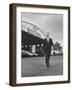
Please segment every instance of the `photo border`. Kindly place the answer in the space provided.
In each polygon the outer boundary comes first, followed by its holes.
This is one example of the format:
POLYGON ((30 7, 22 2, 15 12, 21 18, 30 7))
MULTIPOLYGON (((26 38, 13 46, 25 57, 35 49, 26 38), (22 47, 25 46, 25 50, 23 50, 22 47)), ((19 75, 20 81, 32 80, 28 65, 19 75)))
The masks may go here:
POLYGON ((10 37, 10 50, 9 48, 10 52, 10 63, 9 61, 10 68, 9 71, 10 69, 9 78, 9 84, 12 86, 23 86, 38 85, 53 84, 65 83, 69 83, 70 81, 70 7, 62 6, 55 6, 45 5, 41 5, 27 4, 20 4, 14 3, 16 4, 10 4, 9 8, 10 6, 9 10, 10 8, 10 35, 9 33, 10 37), (47 9, 45 8, 56 9, 61 9, 68 10, 68 80, 66 81, 60 81, 46 82, 40 82, 36 83, 38 82, 34 83, 16 83, 16 53, 17 55, 16 50, 16 39, 17 41, 16 34, 16 8, 19 7, 25 7, 38 8, 42 8, 47 9))

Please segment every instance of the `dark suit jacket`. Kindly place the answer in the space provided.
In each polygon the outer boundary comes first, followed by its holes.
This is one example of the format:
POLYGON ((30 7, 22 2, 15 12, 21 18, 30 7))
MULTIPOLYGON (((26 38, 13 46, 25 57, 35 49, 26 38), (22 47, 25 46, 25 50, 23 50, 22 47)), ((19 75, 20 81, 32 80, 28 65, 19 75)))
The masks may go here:
POLYGON ((43 46, 44 52, 50 52, 51 50, 51 46, 53 46, 53 42, 51 38, 50 38, 48 43, 47 39, 44 40, 44 42, 43 46))

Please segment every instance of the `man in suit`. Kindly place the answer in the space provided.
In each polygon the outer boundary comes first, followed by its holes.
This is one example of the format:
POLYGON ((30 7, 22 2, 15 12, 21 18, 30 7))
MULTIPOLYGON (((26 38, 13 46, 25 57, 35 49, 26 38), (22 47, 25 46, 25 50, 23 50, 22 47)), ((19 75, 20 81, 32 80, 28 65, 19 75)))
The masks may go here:
POLYGON ((49 32, 47 32, 46 39, 44 41, 44 46, 43 44, 44 48, 44 51, 46 58, 45 57, 46 66, 49 67, 49 63, 51 51, 51 46, 53 46, 53 42, 51 38, 49 36, 49 32))

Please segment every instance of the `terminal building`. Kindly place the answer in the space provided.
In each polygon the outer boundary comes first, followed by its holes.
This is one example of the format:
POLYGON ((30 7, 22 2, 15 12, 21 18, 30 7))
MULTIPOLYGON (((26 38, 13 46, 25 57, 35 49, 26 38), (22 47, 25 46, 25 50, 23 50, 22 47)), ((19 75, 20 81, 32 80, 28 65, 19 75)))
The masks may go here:
POLYGON ((28 56, 26 57, 31 56, 44 56, 43 49, 43 44, 45 36, 43 32, 40 30, 42 29, 40 29, 36 26, 33 24, 26 22, 22 22, 22 25, 21 30, 22 28, 21 33, 21 37, 22 35, 21 40, 22 51, 22 55, 23 57, 28 56))

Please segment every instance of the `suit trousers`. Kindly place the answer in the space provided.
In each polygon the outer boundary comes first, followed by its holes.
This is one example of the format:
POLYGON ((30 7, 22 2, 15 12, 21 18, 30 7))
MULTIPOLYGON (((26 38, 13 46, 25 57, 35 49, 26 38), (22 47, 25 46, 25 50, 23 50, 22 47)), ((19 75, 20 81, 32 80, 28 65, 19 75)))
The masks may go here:
POLYGON ((51 51, 47 51, 49 52, 46 52, 46 59, 45 57, 46 66, 49 67, 49 63, 51 51))

